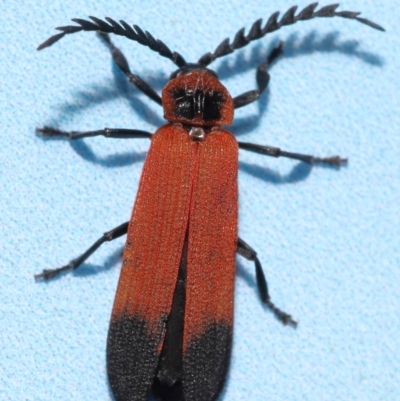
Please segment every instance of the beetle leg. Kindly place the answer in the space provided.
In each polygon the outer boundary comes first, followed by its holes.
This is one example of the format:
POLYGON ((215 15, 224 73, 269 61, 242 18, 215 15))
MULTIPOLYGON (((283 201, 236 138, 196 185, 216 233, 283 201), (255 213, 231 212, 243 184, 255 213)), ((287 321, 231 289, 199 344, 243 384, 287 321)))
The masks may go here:
POLYGON ((275 157, 284 157, 297 160, 304 162, 308 164, 316 164, 323 163, 332 166, 336 167, 340 167, 347 164, 348 160, 347 158, 343 158, 339 156, 334 156, 321 158, 310 155, 295 153, 284 151, 278 148, 270 146, 266 146, 243 142, 238 142, 239 148, 257 153, 264 155, 275 157))
POLYGON ((86 251, 76 258, 72 260, 66 265, 56 269, 46 269, 41 273, 35 275, 35 280, 43 279, 46 280, 53 278, 61 273, 65 271, 77 269, 83 263, 100 247, 103 243, 111 241, 124 235, 127 233, 128 227, 129 222, 125 222, 117 227, 103 234, 103 236, 93 243, 86 251))
POLYGON ((133 138, 151 138, 152 134, 146 131, 130 129, 106 128, 102 130, 88 131, 83 132, 77 131, 66 132, 52 127, 45 126, 42 128, 36 128, 36 133, 37 133, 44 137, 54 137, 58 136, 65 137, 72 140, 80 139, 88 137, 101 136, 108 138, 118 138, 122 139, 133 138))
POLYGON ((238 242, 237 253, 239 254, 248 260, 255 262, 257 284, 258 288, 261 299, 263 303, 267 305, 274 314, 278 320, 279 320, 285 325, 290 325, 295 328, 297 324, 290 315, 277 308, 271 300, 269 295, 267 282, 260 262, 258 258, 255 250, 250 247, 247 243, 240 238, 238 238, 238 242))
POLYGON ((257 100, 264 91, 268 85, 270 78, 267 68, 283 53, 282 46, 283 48, 283 42, 280 42, 272 51, 268 57, 266 61, 257 68, 256 78, 258 89, 249 91, 237 96, 233 100, 235 109, 245 106, 257 100))
POLYGON ((160 96, 141 78, 137 75, 132 73, 130 69, 126 58, 123 54, 118 48, 114 46, 108 34, 99 32, 98 34, 100 37, 108 47, 111 52, 114 61, 121 70, 128 78, 130 83, 134 85, 141 91, 151 99, 160 105, 162 105, 162 100, 160 96))

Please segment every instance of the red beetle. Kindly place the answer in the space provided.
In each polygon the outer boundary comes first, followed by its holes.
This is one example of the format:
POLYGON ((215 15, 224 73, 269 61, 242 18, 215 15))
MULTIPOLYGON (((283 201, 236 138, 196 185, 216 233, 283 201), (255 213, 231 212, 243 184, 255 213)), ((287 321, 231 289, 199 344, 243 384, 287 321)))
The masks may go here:
POLYGON ((269 83, 268 67, 282 52, 282 44, 276 47, 265 62, 258 67, 256 77, 258 88, 232 98, 215 73, 206 67, 214 60, 232 52, 286 25, 318 17, 342 17, 355 20, 379 30, 384 30, 379 25, 358 16, 356 12, 336 11, 338 5, 330 5, 316 11, 317 3, 312 3, 295 16, 297 7, 291 7, 278 22, 279 13, 273 13, 264 27, 257 19, 246 36, 243 29, 239 30, 232 43, 226 38, 213 53, 207 53, 196 63, 187 63, 179 53, 171 51, 166 45, 138 27, 106 18, 107 22, 91 16, 91 20, 73 19, 78 25, 56 28, 62 31, 39 46, 39 50, 51 45, 67 34, 83 31, 97 31, 108 45, 115 62, 133 84, 151 99, 162 106, 167 123, 153 134, 133 129, 108 129, 86 132, 64 132, 48 126, 37 130, 44 136, 64 136, 75 139, 100 135, 112 138, 151 138, 151 145, 144 166, 131 220, 106 233, 85 252, 65 266, 38 274, 36 278, 49 279, 64 271, 77 268, 103 243, 128 233, 123 262, 110 323, 107 348, 107 367, 111 388, 117 401, 146 401, 152 393, 163 400, 214 401, 222 389, 228 367, 232 340, 235 258, 236 252, 254 262, 261 299, 284 324, 296 325, 295 321, 271 302, 262 268, 255 251, 237 236, 238 203, 237 177, 239 148, 275 157, 283 156, 309 163, 325 163, 338 167, 347 160, 337 157, 322 158, 287 152, 273 147, 237 142, 233 134, 221 127, 232 123, 234 110, 257 100, 269 83), (180 68, 172 74, 160 97, 144 80, 131 72, 125 57, 111 42, 108 33, 120 35, 146 46, 173 61, 180 68))

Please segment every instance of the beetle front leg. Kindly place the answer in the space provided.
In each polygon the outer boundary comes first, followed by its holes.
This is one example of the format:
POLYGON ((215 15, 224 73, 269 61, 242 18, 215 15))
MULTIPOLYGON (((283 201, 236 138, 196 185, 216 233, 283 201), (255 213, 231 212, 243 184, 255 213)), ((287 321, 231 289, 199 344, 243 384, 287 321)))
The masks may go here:
POLYGON ((282 46, 283 48, 283 42, 280 42, 272 51, 268 57, 266 61, 257 68, 256 79, 258 89, 249 91, 237 96, 233 100, 235 109, 245 106, 259 99, 260 96, 264 91, 268 85, 270 78, 267 68, 283 53, 282 46))
POLYGON ((160 96, 141 78, 137 75, 132 73, 130 69, 126 58, 119 48, 116 47, 112 42, 108 34, 99 32, 98 35, 104 42, 108 47, 110 51, 114 61, 120 69, 128 78, 129 82, 136 86, 136 87, 152 100, 158 104, 162 106, 162 100, 160 96))

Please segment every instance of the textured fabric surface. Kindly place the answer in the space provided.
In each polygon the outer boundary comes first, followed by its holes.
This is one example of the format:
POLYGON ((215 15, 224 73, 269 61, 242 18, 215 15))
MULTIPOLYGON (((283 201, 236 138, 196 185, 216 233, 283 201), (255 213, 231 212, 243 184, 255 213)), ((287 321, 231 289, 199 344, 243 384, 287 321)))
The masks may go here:
MULTIPOLYGON (((400 392, 400 249, 400 133, 398 8, 396 3, 354 0, 341 3, 340 10, 362 11, 362 15, 386 27, 385 34, 344 18, 317 19, 286 27, 212 64, 233 96, 255 87, 255 70, 279 40, 285 41, 284 55, 271 69, 271 83, 259 102, 236 111, 232 132, 242 141, 273 145, 289 151, 323 156, 339 154, 349 158, 349 166, 341 169, 315 167, 240 151, 239 194, 239 235, 256 249, 267 276, 272 300, 300 322, 297 330, 284 327, 259 303, 253 264, 238 256, 233 353, 229 376, 220 400, 282 401, 396 400, 400 392)), ((0 400, 65 401, 112 400, 105 370, 105 348, 108 322, 119 273, 123 239, 104 245, 81 269, 46 283, 35 283, 32 275, 44 269, 61 266, 91 245, 102 233, 129 219, 149 140, 84 139, 73 143, 63 140, 43 140, 35 135, 35 126, 51 125, 66 130, 86 130, 107 127, 134 128, 154 132, 163 122, 161 108, 130 85, 112 62, 106 46, 92 33, 77 33, 38 53, 34 48, 57 31, 53 28, 69 24, 70 18, 109 17, 141 26, 192 62, 213 49, 222 41, 261 17, 265 20, 276 10, 286 11, 294 0, 164 1, 45 0, 20 2, 5 0, 1 1, 0 94, 0 182, 1 234, 0 249, 0 400)), ((124 38, 113 38, 129 59, 131 68, 159 92, 176 66, 150 50, 124 38)))

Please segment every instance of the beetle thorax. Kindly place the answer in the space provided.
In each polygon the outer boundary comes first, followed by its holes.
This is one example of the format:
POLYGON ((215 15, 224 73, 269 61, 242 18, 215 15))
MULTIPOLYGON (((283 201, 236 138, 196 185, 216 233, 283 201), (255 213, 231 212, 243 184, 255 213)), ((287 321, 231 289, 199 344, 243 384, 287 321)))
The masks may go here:
POLYGON ((227 125, 232 124, 233 114, 233 100, 226 88, 220 82, 215 76, 206 70, 194 70, 170 80, 163 90, 162 95, 162 102, 164 109, 164 116, 168 121, 180 123, 191 126, 204 127, 227 125))

